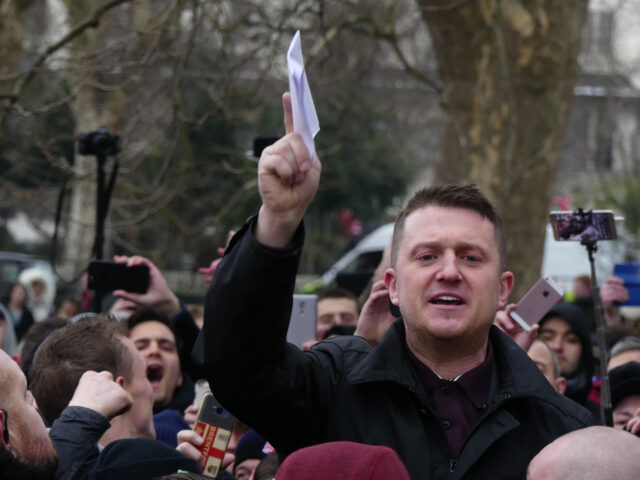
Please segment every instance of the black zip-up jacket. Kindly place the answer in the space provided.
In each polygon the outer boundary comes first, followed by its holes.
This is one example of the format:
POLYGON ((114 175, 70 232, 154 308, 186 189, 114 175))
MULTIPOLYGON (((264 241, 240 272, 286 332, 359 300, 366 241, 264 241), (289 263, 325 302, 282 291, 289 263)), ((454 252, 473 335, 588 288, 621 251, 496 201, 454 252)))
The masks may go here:
POLYGON ((457 459, 450 454, 444 431, 408 356, 403 323, 400 319, 389 330, 378 346, 373 348, 361 337, 340 337, 319 343, 310 351, 304 352, 285 341, 299 256, 304 234, 300 227, 291 248, 278 251, 260 246, 253 237, 254 216, 233 239, 210 287, 205 306, 204 338, 205 364, 213 393, 223 406, 260 433, 283 455, 312 444, 341 440, 388 446, 395 450, 407 467, 412 479, 479 479, 524 478, 528 463, 544 446, 565 433, 590 425, 590 414, 576 403, 556 393, 523 350, 494 326, 489 333, 495 356, 486 411, 467 439, 457 459))

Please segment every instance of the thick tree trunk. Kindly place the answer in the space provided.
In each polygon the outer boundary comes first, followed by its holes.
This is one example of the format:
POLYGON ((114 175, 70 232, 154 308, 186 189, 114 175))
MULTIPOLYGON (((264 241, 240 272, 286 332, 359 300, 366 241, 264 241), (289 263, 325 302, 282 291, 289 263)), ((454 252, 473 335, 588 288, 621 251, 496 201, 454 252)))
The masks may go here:
POLYGON ((539 276, 547 216, 577 74, 577 61, 582 27, 587 13, 587 0, 481 0, 462 2, 447 0, 418 0, 433 38, 443 88, 441 98, 448 124, 435 177, 438 182, 474 182, 498 205, 506 225, 508 237, 508 266, 516 276, 515 300, 531 286, 539 276))

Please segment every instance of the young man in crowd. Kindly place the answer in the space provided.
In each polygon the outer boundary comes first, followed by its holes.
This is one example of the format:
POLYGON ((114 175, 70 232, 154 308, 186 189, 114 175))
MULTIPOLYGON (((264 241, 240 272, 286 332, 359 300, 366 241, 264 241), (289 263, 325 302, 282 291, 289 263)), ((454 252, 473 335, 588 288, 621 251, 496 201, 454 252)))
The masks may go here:
POLYGON ((126 390, 133 400, 132 407, 126 412, 111 419, 111 426, 101 437, 98 443, 103 447, 114 440, 124 438, 155 438, 155 431, 153 423, 153 391, 147 376, 145 362, 133 343, 127 336, 126 325, 119 323, 107 315, 93 316, 56 330, 41 344, 36 353, 29 374, 29 385, 45 421, 50 425, 58 418, 71 399, 81 377, 87 371, 109 371, 116 383, 126 390))
POLYGON ((345 289, 340 287, 330 287, 318 293, 317 302, 317 340, 324 340, 326 332, 337 326, 347 326, 355 328, 358 320, 359 310, 358 300, 352 293, 345 289))
POLYGON ((556 354, 560 367, 560 374, 566 379, 567 385, 564 394, 571 399, 590 410, 596 419, 600 418, 599 406, 587 399, 592 388, 592 378, 594 370, 594 361, 587 321, 581 309, 571 304, 561 303, 553 307, 543 318, 539 323, 538 338, 547 344, 556 354))
POLYGON ((192 403, 194 392, 194 381, 182 374, 178 348, 178 341, 171 322, 165 315, 149 307, 141 307, 132 314, 127 321, 129 331, 128 336, 146 361, 146 371, 154 393, 154 413, 168 408, 182 411, 192 403))
POLYGON ((527 353, 529 357, 538 367, 553 388, 561 394, 564 394, 566 390, 566 379, 561 376, 559 363, 555 352, 545 343, 539 340, 534 340, 527 353))
POLYGON ((497 310, 505 306, 513 285, 513 275, 505 269, 506 247, 501 219, 492 204, 473 186, 432 187, 416 194, 397 219, 393 239, 391 267, 384 274, 392 303, 400 308, 402 318, 396 321, 374 349, 360 336, 339 337, 318 344, 306 353, 285 342, 296 273, 304 236, 302 218, 318 187, 321 167, 318 158, 313 161, 302 138, 293 131, 289 94, 284 95, 286 136, 263 152, 257 171, 262 204, 258 216, 251 219, 233 238, 215 274, 206 300, 203 333, 207 374, 215 396, 230 411, 261 434, 283 455, 305 446, 329 441, 342 440, 390 446, 399 455, 414 480, 437 478, 522 478, 532 457, 547 444, 565 433, 589 425, 590 414, 553 390, 523 350, 492 324, 497 310))

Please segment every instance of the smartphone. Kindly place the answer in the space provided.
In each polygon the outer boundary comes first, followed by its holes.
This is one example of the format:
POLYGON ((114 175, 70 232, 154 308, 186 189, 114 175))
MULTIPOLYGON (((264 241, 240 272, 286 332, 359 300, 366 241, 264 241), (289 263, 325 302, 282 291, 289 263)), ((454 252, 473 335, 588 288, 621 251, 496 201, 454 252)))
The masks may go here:
POLYGON ((292 343, 300 347, 305 342, 316 339, 317 309, 317 296, 306 294, 293 294, 293 303, 289 326, 287 334, 287 342, 292 343))
POLYGON ((554 238, 559 241, 584 241, 615 240, 617 237, 613 212, 608 210, 594 210, 586 212, 562 211, 554 211, 550 212, 550 222, 552 226, 554 234, 554 238))
POLYGON ((222 461, 230 439, 234 424, 235 418, 219 404, 211 393, 206 393, 203 397, 193 430, 201 436, 204 440, 203 444, 199 448, 203 458, 203 475, 216 479, 222 466, 222 461))
POLYGON ((129 267, 125 264, 121 264, 109 261, 96 260, 90 262, 88 272, 88 288, 95 291, 108 292, 119 289, 135 293, 147 293, 149 282, 149 269, 147 265, 137 265, 129 267))
POLYGON ((515 310, 510 313, 511 318, 517 322, 526 332, 530 331, 532 326, 542 319, 549 310, 563 298, 564 293, 562 288, 555 282, 551 276, 545 275, 523 296, 517 304, 515 310))

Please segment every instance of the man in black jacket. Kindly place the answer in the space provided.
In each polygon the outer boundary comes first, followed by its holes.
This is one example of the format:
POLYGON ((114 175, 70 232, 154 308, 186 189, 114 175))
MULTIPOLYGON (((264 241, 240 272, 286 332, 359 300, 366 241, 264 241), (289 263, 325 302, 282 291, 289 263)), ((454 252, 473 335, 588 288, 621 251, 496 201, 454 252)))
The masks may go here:
POLYGON ((284 95, 286 136, 264 151, 258 167, 259 188, 263 203, 258 216, 249 221, 231 242, 213 280, 207 298, 203 331, 208 378, 218 401, 261 434, 283 455, 302 447, 323 442, 341 440, 389 446, 399 454, 413 479, 454 478, 523 478, 528 463, 540 449, 564 433, 589 425, 590 417, 587 411, 556 393, 523 351, 492 324, 496 311, 504 306, 513 285, 513 275, 505 269, 506 246, 501 221, 495 209, 474 186, 446 186, 422 190, 408 203, 396 222, 392 250, 392 267, 384 273, 391 301, 400 308, 402 319, 395 322, 375 349, 360 337, 342 337, 319 343, 306 353, 285 342, 296 272, 303 239, 302 218, 319 185, 320 161, 312 160, 301 137, 293 132, 289 96, 284 95))

